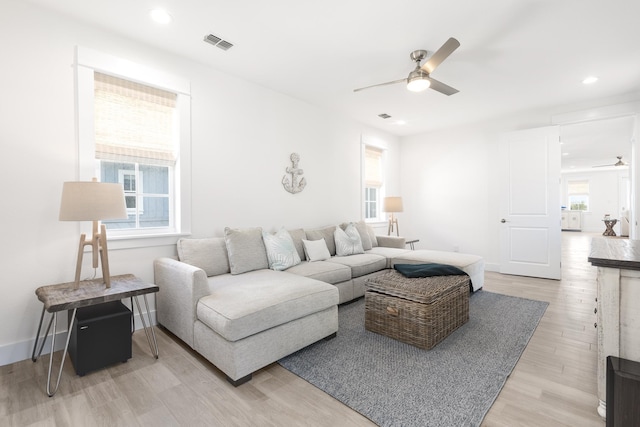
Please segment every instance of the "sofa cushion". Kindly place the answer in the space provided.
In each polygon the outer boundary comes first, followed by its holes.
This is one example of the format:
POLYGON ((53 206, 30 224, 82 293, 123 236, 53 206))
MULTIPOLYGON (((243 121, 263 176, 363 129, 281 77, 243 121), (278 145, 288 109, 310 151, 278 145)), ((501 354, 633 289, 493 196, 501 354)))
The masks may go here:
POLYGON ((306 239, 306 232, 302 229, 293 229, 288 231, 293 241, 299 256, 301 260, 305 260, 304 246, 301 240, 306 239))
POLYGON ((305 262, 297 265, 286 270, 287 272, 333 284, 335 284, 346 281, 351 280, 351 268, 345 265, 322 261, 317 262, 305 262))
POLYGON ((301 260, 296 249, 293 241, 289 233, 284 229, 282 229, 276 233, 272 234, 263 231, 263 238, 270 269, 279 271, 284 270, 295 265, 299 264, 301 260))
POLYGON ((225 231, 225 241, 227 249, 231 274, 240 274, 250 271, 269 268, 266 251, 262 237, 262 228, 232 229, 226 226, 225 231))
POLYGON ((305 252, 305 256, 307 260, 311 262, 318 261, 322 261, 330 258, 331 256, 328 249, 326 244, 324 238, 317 240, 302 240, 305 252))
POLYGON ((216 276, 209 279, 211 294, 200 299, 197 304, 197 318, 202 322, 227 340, 233 342, 277 326, 326 309, 338 304, 338 291, 334 285, 288 273, 265 269, 254 271, 241 275, 226 275, 216 276))
POLYGON ((368 231, 366 223, 362 220, 355 223, 355 225, 357 230, 360 235, 364 251, 368 250, 372 248, 372 243, 371 238, 368 231))
POLYGON ((385 269, 387 265, 387 259, 383 256, 372 254, 358 254, 346 257, 333 257, 329 260, 327 262, 335 263, 345 265, 351 269, 352 278, 358 277, 385 269))
POLYGON ((177 247, 178 257, 180 261, 200 268, 205 271, 207 276, 211 276, 228 273, 230 272, 226 246, 224 238, 216 238, 188 239, 180 239, 177 243, 177 247))
POLYGON ((336 255, 336 251, 334 238, 334 234, 335 226, 329 226, 321 229, 305 230, 307 240, 319 240, 324 238, 328 249, 331 256, 336 255))
POLYGON ((377 237, 375 233, 375 232, 371 226, 367 225, 366 228, 371 241, 372 247, 376 247, 378 246, 377 237))
POLYGON ((379 255, 384 257, 387 259, 387 263, 386 268, 393 268, 393 258, 401 255, 411 251, 406 249, 393 248, 378 246, 368 251, 365 251, 365 253, 379 255))
POLYGON ((344 231, 341 227, 336 227, 334 233, 334 237, 336 248, 336 256, 347 256, 364 253, 362 242, 359 234, 354 224, 350 222, 344 231))

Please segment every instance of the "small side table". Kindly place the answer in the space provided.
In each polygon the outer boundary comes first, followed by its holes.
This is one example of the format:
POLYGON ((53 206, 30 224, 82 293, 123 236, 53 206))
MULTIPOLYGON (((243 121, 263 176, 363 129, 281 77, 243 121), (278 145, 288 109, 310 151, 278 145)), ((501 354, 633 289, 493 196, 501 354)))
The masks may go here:
POLYGON ((617 223, 617 219, 605 219, 603 221, 606 227, 606 230, 604 231, 603 236, 616 236, 616 234, 613 228, 616 224, 617 223))
POLYGON ((420 239, 416 239, 412 240, 409 240, 404 243, 410 246, 411 250, 413 250, 415 249, 414 244, 420 241, 418 240, 420 239))
POLYGON ((132 274, 111 276, 111 288, 106 288, 102 278, 91 280, 81 281, 76 290, 73 282, 38 287, 35 292, 38 298, 44 304, 32 354, 32 361, 36 362, 42 352, 47 337, 53 324, 46 391, 51 398, 58 390, 71 335, 71 328, 78 308, 119 300, 130 297, 135 301, 152 354, 158 359, 158 348, 146 294, 158 292, 158 285, 145 283, 132 274), (65 346, 55 387, 51 391, 51 378, 57 323, 57 312, 73 309, 69 322, 65 346), (52 313, 44 337, 40 337, 45 311, 52 313), (138 298, 141 294, 143 296, 147 314, 147 320, 142 312, 138 298), (37 356, 36 350, 41 339, 42 341, 37 356), (146 320, 150 323, 147 328, 146 320))

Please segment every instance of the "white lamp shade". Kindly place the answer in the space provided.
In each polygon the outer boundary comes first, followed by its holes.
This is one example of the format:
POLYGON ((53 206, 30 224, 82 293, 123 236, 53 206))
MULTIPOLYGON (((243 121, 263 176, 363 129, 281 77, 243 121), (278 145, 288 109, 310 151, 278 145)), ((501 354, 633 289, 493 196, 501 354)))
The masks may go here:
POLYGON ((85 182, 64 182, 63 187, 59 217, 60 221, 95 221, 113 219, 127 219, 127 214, 123 186, 117 183, 85 182))
POLYGON ((401 197, 385 197, 383 201, 383 211, 388 213, 397 212, 403 212, 403 205, 401 197))

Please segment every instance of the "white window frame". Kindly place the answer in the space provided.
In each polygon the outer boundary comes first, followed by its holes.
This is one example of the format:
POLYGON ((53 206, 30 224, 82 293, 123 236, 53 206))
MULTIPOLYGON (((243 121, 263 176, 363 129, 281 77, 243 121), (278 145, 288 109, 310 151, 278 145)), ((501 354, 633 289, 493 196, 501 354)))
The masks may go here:
POLYGON ((136 201, 136 208, 126 208, 128 214, 135 215, 140 215, 144 213, 144 205, 138 202, 139 197, 142 197, 144 193, 143 172, 139 170, 138 164, 136 162, 134 170, 118 169, 118 182, 123 185, 125 196, 134 197, 136 201), (125 186, 125 176, 132 176, 135 183, 135 190, 133 191, 128 190, 125 186))
POLYGON ((386 174, 385 172, 386 158, 386 149, 372 144, 363 143, 362 144, 361 156, 362 174, 362 187, 361 185, 362 202, 361 206, 362 212, 362 217, 367 224, 380 223, 385 221, 382 210, 382 205, 384 198, 386 174), (366 181, 366 152, 368 146, 381 152, 381 176, 382 184, 378 187, 368 187, 366 181), (377 188, 378 192, 377 193, 378 199, 376 205, 376 217, 372 218, 366 218, 366 188, 377 188))
MULTIPOLYGON (((100 176, 100 163, 95 157, 94 105, 94 72, 100 72, 177 93, 176 107, 178 112, 179 142, 179 155, 174 170, 174 176, 170 183, 170 191, 175 199, 173 227, 166 229, 141 229, 109 230, 108 235, 110 249, 151 246, 175 243, 179 237, 189 235, 191 231, 191 114, 190 85, 189 81, 140 64, 83 47, 77 46, 75 57, 76 115, 79 161, 78 180, 87 181, 100 176)), ((82 233, 91 234, 91 223, 81 222, 82 233)))
POLYGON ((579 211, 584 212, 591 212, 591 204, 590 191, 591 189, 590 184, 590 180, 585 178, 576 178, 574 179, 567 179, 567 206, 570 211, 571 209, 571 197, 574 196, 582 197, 586 196, 587 204, 587 209, 579 211), (589 192, 585 193, 570 193, 571 182, 586 182, 589 188, 589 192))

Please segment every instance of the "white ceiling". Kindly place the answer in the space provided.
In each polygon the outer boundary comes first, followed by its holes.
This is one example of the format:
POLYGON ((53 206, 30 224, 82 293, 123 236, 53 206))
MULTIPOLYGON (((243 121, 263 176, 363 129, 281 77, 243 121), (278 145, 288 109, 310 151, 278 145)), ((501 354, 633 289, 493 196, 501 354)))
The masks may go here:
MULTIPOLYGON (((29 0, 125 36, 200 62, 231 74, 400 136, 416 134, 533 109, 564 105, 640 91, 640 1, 636 0, 431 0, 399 0, 395 2, 375 0, 327 0, 311 2, 296 0, 225 0, 118 0, 100 1, 74 0, 29 0), (432 74, 434 78, 458 89, 459 93, 448 97, 432 90, 420 93, 408 92, 403 84, 379 87, 356 93, 352 89, 404 78, 414 67, 409 55, 412 50, 425 49, 431 54, 450 37, 456 37, 462 45, 432 74), (163 6, 173 17, 172 23, 163 27, 148 18, 149 10, 163 6), (204 42, 203 38, 210 32, 234 44, 230 50, 224 51, 204 42), (601 79, 594 85, 586 86, 580 82, 591 74, 601 79), (377 116, 383 112, 393 117, 385 120, 377 116), (398 120, 407 121, 403 127, 394 123, 398 120)), ((617 151, 606 153, 615 162, 617 151)))

